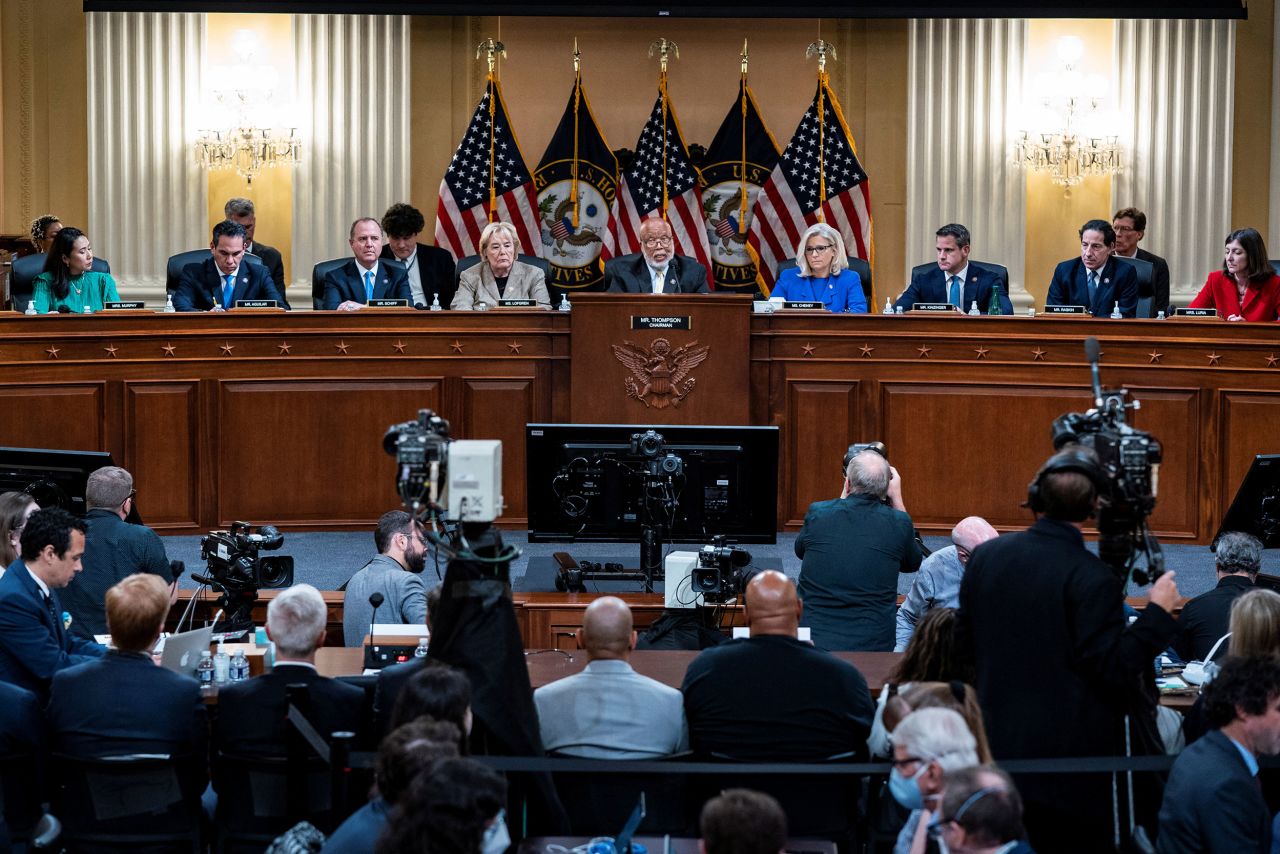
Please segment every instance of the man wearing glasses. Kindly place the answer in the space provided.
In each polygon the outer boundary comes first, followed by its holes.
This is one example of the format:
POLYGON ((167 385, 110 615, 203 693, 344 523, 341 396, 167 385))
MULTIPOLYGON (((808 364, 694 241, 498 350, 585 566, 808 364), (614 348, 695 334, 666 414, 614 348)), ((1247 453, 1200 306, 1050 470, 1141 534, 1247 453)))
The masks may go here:
POLYGON ((950 533, 953 545, 933 553, 923 561, 911 587, 897 613, 896 622, 895 652, 904 652, 920 619, 933 607, 958 608, 960 585, 969 556, 981 544, 997 537, 998 533, 985 519, 972 515, 960 521, 950 533))
POLYGON ((95 470, 86 482, 85 551, 82 561, 83 570, 61 594, 61 601, 71 621, 69 630, 84 639, 108 633, 105 611, 105 598, 108 590, 133 573, 144 572, 159 575, 169 587, 171 599, 176 595, 176 581, 160 537, 150 528, 125 522, 132 511, 136 492, 131 474, 123 468, 111 466, 95 470))
POLYGON ((386 512, 380 519, 374 533, 375 546, 379 552, 344 585, 344 644, 349 647, 360 647, 376 616, 379 622, 425 625, 427 614, 426 590, 421 574, 425 566, 426 544, 421 527, 410 514, 402 510, 386 512), (368 600, 373 593, 381 594, 383 601, 376 612, 368 600))
POLYGON ((1169 311, 1170 272, 1166 260, 1137 246, 1143 238, 1147 224, 1147 217, 1143 211, 1130 207, 1117 211, 1113 217, 1112 225, 1115 235, 1114 254, 1119 257, 1130 257, 1150 262, 1153 266, 1152 282, 1140 282, 1139 297, 1152 297, 1152 314, 1169 311))
POLYGON ((625 255, 605 262, 605 285, 608 292, 650 294, 708 293, 707 271, 704 266, 691 257, 675 255, 672 229, 669 222, 655 217, 644 220, 639 231, 642 252, 625 255))

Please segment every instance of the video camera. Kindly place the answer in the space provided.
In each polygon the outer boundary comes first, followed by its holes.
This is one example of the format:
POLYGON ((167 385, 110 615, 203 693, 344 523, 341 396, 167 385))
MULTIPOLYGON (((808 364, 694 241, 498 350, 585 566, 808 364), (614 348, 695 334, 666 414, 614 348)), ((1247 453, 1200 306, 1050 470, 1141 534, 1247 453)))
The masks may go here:
POLYGON ((706 602, 723 602, 740 595, 750 577, 744 570, 752 561, 752 555, 744 549, 726 545, 725 536, 714 536, 710 545, 703 546, 697 556, 697 566, 691 570, 691 589, 696 594, 701 594, 706 602))
POLYGON ((504 505, 501 489, 501 442, 494 440, 451 440, 449 423, 430 409, 421 409, 416 420, 393 425, 388 428, 383 440, 383 450, 397 460, 396 488, 406 509, 416 517, 426 516, 460 522, 493 522, 502 512, 504 505))
POLYGON ((647 475, 652 478, 682 476, 684 469, 683 459, 675 453, 666 451, 664 436, 651 429, 643 433, 635 433, 630 438, 630 455, 643 458, 647 475))
POLYGON ((218 605, 223 609, 227 632, 239 631, 253 626, 252 609, 259 589, 287 588, 293 584, 294 565, 292 556, 259 557, 259 551, 275 551, 283 545, 284 537, 274 526, 260 526, 255 533, 249 523, 237 521, 226 531, 213 531, 201 539, 201 559, 206 562, 206 575, 191 574, 193 579, 222 594, 218 605))

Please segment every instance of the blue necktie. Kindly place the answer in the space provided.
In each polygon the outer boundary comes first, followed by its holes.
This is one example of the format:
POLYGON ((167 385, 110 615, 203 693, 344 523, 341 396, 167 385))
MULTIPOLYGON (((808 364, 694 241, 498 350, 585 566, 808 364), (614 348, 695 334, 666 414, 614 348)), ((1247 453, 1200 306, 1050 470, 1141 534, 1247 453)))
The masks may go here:
POLYGON ((1088 274, 1089 303, 1091 308, 1096 300, 1097 282, 1097 273, 1091 270, 1088 274))
POLYGON ((961 308, 961 288, 959 276, 952 276, 950 280, 949 301, 951 305, 961 308))
POLYGON ((373 292, 374 288, 373 281, 373 271, 366 271, 365 276, 366 298, 366 302, 370 301, 373 297, 373 292))
POLYGON ((225 276, 225 283, 223 291, 223 308, 230 308, 234 290, 235 278, 234 274, 229 274, 225 276))

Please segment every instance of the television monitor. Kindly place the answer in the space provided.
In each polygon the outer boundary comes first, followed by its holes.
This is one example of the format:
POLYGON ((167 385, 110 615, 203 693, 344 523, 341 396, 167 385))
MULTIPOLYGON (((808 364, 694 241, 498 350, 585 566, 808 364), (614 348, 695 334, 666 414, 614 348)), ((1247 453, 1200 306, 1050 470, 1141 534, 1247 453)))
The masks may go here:
POLYGON ((1223 532, 1238 531, 1255 535, 1263 544, 1264 548, 1280 548, 1280 454, 1255 455, 1250 467, 1241 483, 1214 539, 1215 544, 1223 532))
POLYGON ((665 542, 708 543, 714 535, 724 535, 729 542, 774 544, 777 530, 778 427, 587 424, 527 424, 526 431, 527 488, 530 542, 642 542, 646 527, 660 525, 659 537, 665 542), (661 435, 664 448, 652 455, 652 442, 642 441, 634 448, 633 437, 645 435, 649 430, 661 435), (679 459, 679 474, 674 474, 670 455, 679 459))

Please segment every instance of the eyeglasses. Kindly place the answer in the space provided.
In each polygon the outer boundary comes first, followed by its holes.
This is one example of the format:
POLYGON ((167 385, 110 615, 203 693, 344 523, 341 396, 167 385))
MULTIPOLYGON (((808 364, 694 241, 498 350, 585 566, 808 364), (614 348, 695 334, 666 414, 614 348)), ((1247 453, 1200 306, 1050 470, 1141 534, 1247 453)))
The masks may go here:
POLYGON ((1116 233, 1125 233, 1136 232, 1139 230, 1133 227, 1125 226, 1114 226, 1113 229, 1116 233))
POLYGON ((922 757, 909 757, 902 759, 895 759, 891 760, 891 764, 896 768, 900 770, 905 767, 914 764, 918 764, 926 761, 926 759, 922 757))
POLYGON ((655 237, 653 238, 645 239, 642 244, 648 248, 656 248, 669 245, 673 242, 671 237, 655 237))
POLYGON ((815 255, 820 254, 826 251, 833 249, 834 245, 832 244, 806 247, 804 251, 806 254, 815 255))

